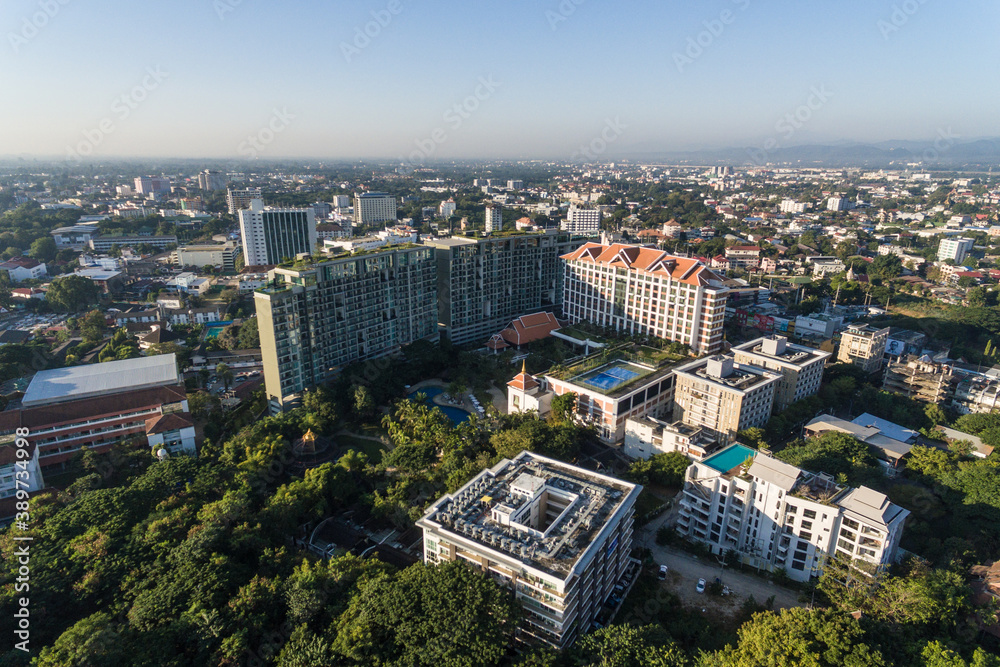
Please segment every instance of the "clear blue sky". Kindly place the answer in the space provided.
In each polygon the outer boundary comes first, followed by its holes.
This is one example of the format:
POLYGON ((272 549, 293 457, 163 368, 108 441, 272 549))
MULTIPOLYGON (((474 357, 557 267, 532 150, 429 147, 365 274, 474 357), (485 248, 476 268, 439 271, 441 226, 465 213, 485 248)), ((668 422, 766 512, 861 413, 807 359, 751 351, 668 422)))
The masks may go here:
POLYGON ((946 129, 965 138, 1000 135, 996 126, 999 5, 995 0, 827 0, 646 0, 562 0, 530 0, 425 2, 400 0, 400 10, 360 52, 344 57, 343 48, 390 0, 266 2, 262 0, 175 0, 169 3, 67 0, 5 0, 0 6, 0 90, 0 154, 65 155, 69 145, 103 156, 241 157, 254 151, 261 157, 404 157, 416 150, 418 140, 432 157, 565 157, 602 134, 614 138, 607 153, 758 145, 772 136, 781 145, 821 142, 927 139, 946 129), (451 109, 476 93, 481 77, 501 84, 460 114, 451 109), (718 20, 725 10, 731 12, 719 35, 710 35, 704 23, 718 20), (831 94, 805 112, 813 87, 831 94), (778 122, 797 110, 806 121, 796 128, 778 122), (45 1, 59 8, 51 18, 38 15, 45 1), (699 32, 704 49, 684 54, 699 32), (157 68, 167 76, 158 82, 146 73, 157 68), (605 131, 607 121, 617 119, 624 128, 605 131), (37 34, 23 22, 36 16, 37 34), (678 66, 676 54, 696 56, 678 66), (274 120, 275 109, 294 117, 274 120))

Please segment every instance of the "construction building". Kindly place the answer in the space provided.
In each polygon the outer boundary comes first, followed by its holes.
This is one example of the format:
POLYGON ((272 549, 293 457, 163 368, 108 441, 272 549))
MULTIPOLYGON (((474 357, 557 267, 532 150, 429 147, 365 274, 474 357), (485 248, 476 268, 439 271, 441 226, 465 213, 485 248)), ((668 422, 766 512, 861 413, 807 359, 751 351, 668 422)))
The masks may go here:
POLYGON ((945 404, 953 395, 960 378, 954 374, 952 366, 934 362, 928 357, 907 356, 896 362, 892 362, 886 367, 883 384, 883 390, 930 403, 945 404))

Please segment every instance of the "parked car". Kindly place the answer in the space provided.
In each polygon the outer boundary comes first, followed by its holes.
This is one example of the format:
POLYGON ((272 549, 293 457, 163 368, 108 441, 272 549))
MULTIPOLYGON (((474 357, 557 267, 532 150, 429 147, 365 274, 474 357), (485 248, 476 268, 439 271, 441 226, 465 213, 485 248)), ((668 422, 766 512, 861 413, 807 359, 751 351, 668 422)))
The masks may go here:
POLYGON ((668 566, 664 564, 665 565, 660 565, 659 572, 658 576, 659 580, 665 580, 668 570, 668 566))
POLYGON ((696 588, 696 593, 704 593, 706 589, 706 581, 704 578, 700 578, 697 583, 696 588))

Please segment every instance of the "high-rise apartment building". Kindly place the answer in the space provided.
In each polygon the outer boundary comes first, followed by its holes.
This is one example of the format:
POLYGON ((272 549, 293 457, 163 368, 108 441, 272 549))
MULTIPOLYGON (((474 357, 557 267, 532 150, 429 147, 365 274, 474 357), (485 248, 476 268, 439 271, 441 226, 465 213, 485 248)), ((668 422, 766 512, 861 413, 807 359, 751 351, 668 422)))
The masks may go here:
POLYGON ((260 188, 234 189, 227 189, 227 200, 228 210, 231 215, 237 215, 240 210, 249 208, 251 203, 255 199, 262 199, 262 193, 260 188))
POLYGON ((385 193, 371 192, 355 195, 354 214, 354 225, 359 226, 364 226, 389 222, 395 224, 397 220, 397 202, 395 197, 385 193))
POLYGON ((250 209, 239 210, 240 226, 246 265, 253 266, 274 265, 303 253, 313 253, 317 243, 317 229, 314 209, 288 209, 265 207, 262 200, 256 199, 250 203, 250 209))
POLYGON ((490 234, 496 232, 502 231, 503 227, 502 212, 502 206, 495 204, 488 204, 485 209, 485 233, 490 234))
POLYGON ((517 179, 512 180, 507 180, 507 188, 514 190, 520 190, 524 189, 524 184, 523 180, 517 179))
POLYGON ((881 569, 894 562, 908 511, 890 502, 886 496, 866 487, 852 488, 837 484, 832 476, 803 470, 741 445, 734 445, 688 467, 676 530, 688 538, 705 543, 717 556, 734 550, 745 564, 771 571, 784 570, 791 579, 804 582, 820 574, 827 559, 834 556, 863 565, 859 569, 864 572, 881 569))
POLYGON ((539 233, 475 238, 457 237, 424 240, 437 252, 439 316, 443 334, 456 344, 485 341, 492 335, 505 328, 513 318, 559 306, 563 294, 562 273, 559 256, 574 247, 568 236, 557 233, 539 233))
POLYGON ((594 236, 600 234, 600 224, 602 217, 600 210, 579 208, 575 206, 570 206, 567 215, 567 219, 560 224, 561 230, 572 234, 594 236))
POLYGON ((156 196, 167 195, 171 194, 171 185, 169 179, 159 177, 146 176, 142 177, 136 177, 134 180, 136 193, 142 195, 152 195, 156 196))
POLYGON ((675 370, 676 381, 674 395, 674 420, 689 425, 703 428, 714 434, 720 441, 727 442, 740 430, 765 424, 771 416, 775 393, 782 378, 779 374, 749 365, 734 363, 732 356, 717 355, 690 363, 675 370))
POLYGON ((525 451, 482 472, 459 490, 434 502, 417 524, 423 530, 424 562, 432 565, 460 559, 511 589, 524 611, 519 634, 524 642, 546 644, 559 648, 567 647, 590 628, 618 586, 633 580, 639 563, 628 556, 632 547, 634 506, 642 487, 525 451))
POLYGON ((199 189, 206 191, 218 191, 226 189, 226 176, 222 172, 206 169, 199 173, 198 177, 199 189))
POLYGON ((345 209, 350 207, 350 197, 346 195, 333 195, 331 198, 331 207, 335 209, 345 209))
POLYGON ((840 346, 838 352, 838 361, 858 366, 867 373, 873 373, 880 370, 890 329, 888 328, 879 329, 866 325, 852 325, 841 334, 840 346))
POLYGON ((974 246, 974 240, 963 238, 952 239, 948 238, 940 240, 938 254, 938 260, 943 261, 951 260, 956 264, 961 264, 965 259, 974 246))
POLYGON ((419 339, 435 339, 438 334, 437 277, 434 250, 418 246, 392 249, 317 263, 306 269, 275 269, 270 273, 271 285, 254 293, 259 323, 266 391, 273 412, 296 406, 304 390, 325 382, 350 363, 381 357, 419 339))
POLYGON ((623 332, 650 335, 686 344, 698 354, 715 352, 722 348, 727 289, 723 285, 723 279, 696 259, 675 257, 656 249, 632 245, 589 243, 565 256, 564 315, 572 322, 586 321, 623 332))
POLYGON ((793 403, 818 393, 826 361, 831 357, 831 353, 791 343, 784 336, 771 336, 747 342, 732 349, 735 363, 744 364, 766 369, 780 374, 782 378, 775 392, 774 409, 778 411, 784 410, 793 403))

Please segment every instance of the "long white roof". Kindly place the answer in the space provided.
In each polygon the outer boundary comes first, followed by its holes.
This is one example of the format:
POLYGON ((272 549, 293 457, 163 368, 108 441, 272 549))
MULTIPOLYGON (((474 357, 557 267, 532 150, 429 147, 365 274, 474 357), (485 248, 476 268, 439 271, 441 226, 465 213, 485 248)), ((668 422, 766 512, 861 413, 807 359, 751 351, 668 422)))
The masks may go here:
POLYGON ((180 383, 175 353, 45 371, 38 372, 30 382, 22 402, 23 407, 30 407, 137 390, 180 383))

